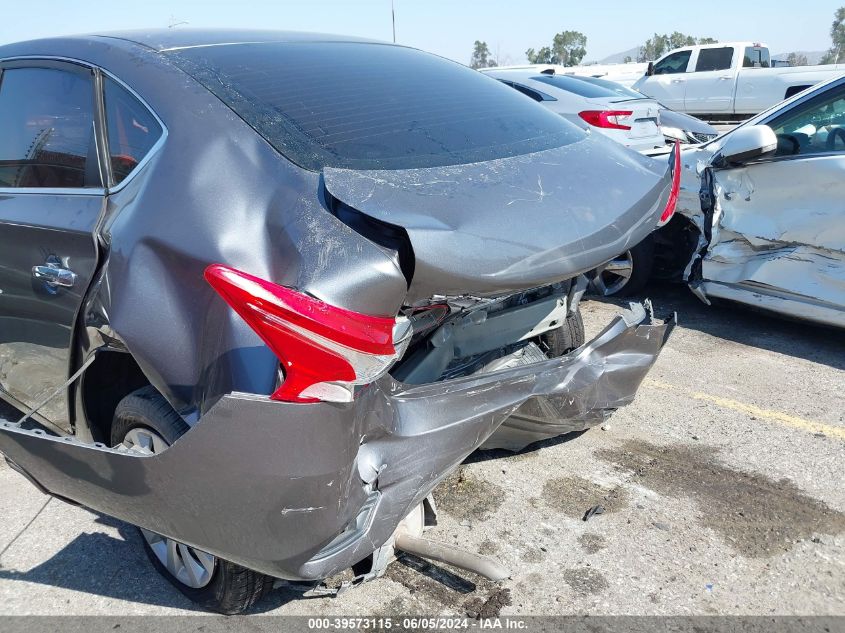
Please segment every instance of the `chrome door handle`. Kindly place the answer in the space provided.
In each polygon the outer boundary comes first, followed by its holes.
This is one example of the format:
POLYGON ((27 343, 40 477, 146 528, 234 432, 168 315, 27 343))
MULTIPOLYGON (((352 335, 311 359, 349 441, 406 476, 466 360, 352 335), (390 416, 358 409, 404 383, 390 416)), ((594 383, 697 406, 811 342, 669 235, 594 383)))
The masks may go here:
POLYGON ((44 265, 32 266, 32 276, 36 279, 43 281, 49 286, 54 288, 61 287, 69 288, 74 286, 77 275, 72 271, 63 267, 60 261, 56 256, 52 256, 47 259, 44 265))
POLYGON ((674 79, 670 81, 674 84, 682 83, 686 80, 682 79, 674 79))

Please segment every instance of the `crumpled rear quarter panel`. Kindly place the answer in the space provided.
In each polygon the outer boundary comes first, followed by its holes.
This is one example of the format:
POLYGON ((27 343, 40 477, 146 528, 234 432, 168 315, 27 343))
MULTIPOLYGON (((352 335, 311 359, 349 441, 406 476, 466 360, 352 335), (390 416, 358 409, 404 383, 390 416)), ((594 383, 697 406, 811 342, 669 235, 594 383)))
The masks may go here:
POLYGON ((609 411, 630 402, 672 328, 673 320, 652 323, 642 306, 616 318, 595 340, 564 357, 502 371, 419 386, 405 386, 387 376, 361 390, 352 404, 295 404, 272 401, 263 396, 231 392, 216 403, 197 424, 167 450, 155 455, 131 453, 25 430, 12 423, 0 423, 0 450, 14 466, 49 493, 176 539, 242 565, 280 578, 315 579, 327 577, 366 557, 389 539, 400 520, 429 494, 433 487, 520 407, 535 400, 554 404, 559 415, 580 422, 603 419, 609 411), (340 547, 325 548, 369 506, 375 504, 365 520, 340 547))

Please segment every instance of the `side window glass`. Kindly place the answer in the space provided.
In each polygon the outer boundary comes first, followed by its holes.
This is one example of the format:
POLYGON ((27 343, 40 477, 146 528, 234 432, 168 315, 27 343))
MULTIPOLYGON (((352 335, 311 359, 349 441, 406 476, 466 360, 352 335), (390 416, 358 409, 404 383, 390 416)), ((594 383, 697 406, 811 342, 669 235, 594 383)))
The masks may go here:
POLYGON ((756 47, 746 47, 743 60, 743 67, 746 68, 759 68, 757 67, 767 68, 771 66, 770 54, 768 49, 756 47))
POLYGON ((837 89, 830 90, 791 109, 768 123, 778 137, 777 156, 794 155, 807 155, 831 152, 845 153, 845 85, 840 85, 837 89))
POLYGON ((734 53, 733 47, 724 47, 722 48, 710 48, 700 49, 698 59, 696 65, 695 72, 717 71, 730 69, 734 53))
POLYGON ((94 136, 94 107, 92 78, 84 74, 48 68, 13 68, 5 70, 0 78, 0 187, 78 188, 100 186, 94 136))
POLYGON ((654 68, 654 75, 685 73, 691 55, 691 51, 681 51, 670 55, 657 63, 654 68))
POLYGON ((536 101, 540 102, 544 100, 543 95, 537 91, 531 89, 525 86, 518 84, 514 83, 511 84, 513 88, 531 98, 536 101))
POLYGON ((149 110, 121 85, 107 77, 104 82, 104 97, 108 130, 109 159, 110 159, 114 184, 120 183, 140 162, 152 148, 162 135, 162 128, 149 110))

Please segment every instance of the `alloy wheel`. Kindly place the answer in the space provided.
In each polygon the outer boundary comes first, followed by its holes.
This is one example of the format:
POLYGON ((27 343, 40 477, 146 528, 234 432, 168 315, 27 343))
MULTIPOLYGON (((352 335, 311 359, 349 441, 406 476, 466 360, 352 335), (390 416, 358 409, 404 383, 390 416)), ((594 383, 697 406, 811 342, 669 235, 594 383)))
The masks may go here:
POLYGON ((601 267, 597 269, 595 277, 592 282, 593 287, 597 293, 603 296, 611 296, 621 291, 628 283, 633 273, 633 257, 630 251, 626 251, 601 267))
MULTIPOLYGON (((174 578, 191 588, 202 588, 210 582, 216 566, 216 558, 210 554, 145 529, 140 528, 143 537, 156 557, 174 578)), ((136 427, 127 432, 120 447, 126 450, 149 454, 161 452, 168 447, 168 443, 158 433, 143 427, 136 427)))

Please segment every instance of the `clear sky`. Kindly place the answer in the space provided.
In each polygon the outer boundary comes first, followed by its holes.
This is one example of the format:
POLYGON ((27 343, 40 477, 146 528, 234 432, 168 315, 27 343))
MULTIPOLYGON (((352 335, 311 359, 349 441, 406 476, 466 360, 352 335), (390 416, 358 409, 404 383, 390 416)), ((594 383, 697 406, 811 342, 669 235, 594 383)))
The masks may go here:
MULTIPOLYGON (((845 0, 765 0, 758 2, 727 0, 692 1, 688 0, 628 0, 521 2, 498 0, 395 0, 397 41, 467 63, 476 39, 485 40, 503 63, 524 63, 524 50, 549 44, 554 34, 563 30, 578 30, 588 35, 587 60, 596 60, 639 45, 654 33, 680 31, 697 36, 708 36, 723 40, 751 40, 768 42, 774 54, 796 50, 822 50, 830 47, 829 28, 836 10, 845 0)), ((0 43, 68 33, 167 26, 184 21, 191 27, 253 27, 334 33, 392 40, 390 0, 135 0, 32 0, 28 2, 1 0, 3 5, 0 26, 0 43)))

